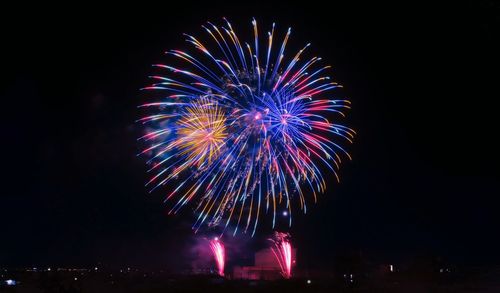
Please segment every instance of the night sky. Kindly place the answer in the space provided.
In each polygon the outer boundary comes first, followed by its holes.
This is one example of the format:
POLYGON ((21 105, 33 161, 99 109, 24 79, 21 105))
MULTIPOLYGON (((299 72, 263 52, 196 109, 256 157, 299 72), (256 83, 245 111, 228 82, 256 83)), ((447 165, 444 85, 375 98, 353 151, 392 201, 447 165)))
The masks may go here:
MULTIPOLYGON (((308 215, 296 217, 291 232, 303 267, 331 268, 339 255, 357 253, 380 262, 411 261, 420 257, 441 257, 454 263, 477 264, 499 264, 500 185, 498 129, 499 65, 500 6, 492 1, 479 1, 468 6, 455 7, 337 4, 327 8, 312 3, 292 4, 264 3, 199 6, 182 1, 184 7, 122 6, 109 9, 98 7, 44 7, 46 11, 21 8, 12 11, 13 20, 2 19, 2 84, 0 91, 2 106, 2 189, 0 200, 0 266, 89 265, 100 263, 111 266, 131 265, 175 268, 195 241, 190 228, 192 217, 188 208, 177 217, 168 217, 162 199, 164 192, 147 193, 144 158, 136 157, 141 126, 134 122, 141 114, 136 107, 145 101, 139 89, 147 84, 152 64, 167 60, 162 53, 168 49, 187 48, 182 32, 204 36, 200 25, 208 20, 220 23, 225 15, 241 35, 251 34, 251 17, 255 17, 263 28, 275 21, 281 34, 292 25, 291 49, 311 41, 312 50, 333 66, 332 78, 345 86, 338 94, 349 98, 354 105, 347 121, 359 133, 350 151, 354 161, 343 164, 340 184, 331 184, 317 205, 309 206, 308 215)), ((263 243, 270 230, 261 226, 260 234, 253 239, 242 236, 237 239, 247 254, 263 243)))

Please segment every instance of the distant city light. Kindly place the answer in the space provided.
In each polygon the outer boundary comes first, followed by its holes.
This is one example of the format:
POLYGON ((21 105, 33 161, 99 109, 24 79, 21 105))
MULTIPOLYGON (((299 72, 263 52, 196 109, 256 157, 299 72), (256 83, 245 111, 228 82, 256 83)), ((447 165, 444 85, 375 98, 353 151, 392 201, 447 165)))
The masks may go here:
POLYGON ((74 280, 77 281, 79 279, 76 277, 74 277, 74 280))
POLYGON ((311 280, 309 278, 307 281, 307 284, 311 284, 311 280))
POLYGON ((97 271, 98 269, 98 267, 95 267, 94 270, 97 271))
POLYGON ((393 272, 394 272, 394 268, 392 264, 390 266, 390 271, 393 272))
POLYGON ((287 212, 286 210, 282 212, 282 215, 286 217, 287 215, 288 217, 288 210, 287 212))
POLYGON ((5 281, 6 285, 9 286, 15 286, 17 283, 15 280, 9 279, 5 281))

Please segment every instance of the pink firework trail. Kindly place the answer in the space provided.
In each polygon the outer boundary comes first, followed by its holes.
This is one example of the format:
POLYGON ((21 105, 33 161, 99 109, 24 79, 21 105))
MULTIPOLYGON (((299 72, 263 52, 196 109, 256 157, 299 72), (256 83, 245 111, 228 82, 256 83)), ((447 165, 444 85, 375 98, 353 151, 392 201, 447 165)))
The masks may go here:
POLYGON ((210 241, 210 247, 214 256, 217 265, 218 273, 220 276, 224 276, 225 256, 225 252, 224 245, 220 242, 218 238, 217 237, 211 240, 210 241))
POLYGON ((291 244, 289 240, 290 236, 288 233, 275 232, 274 238, 268 239, 273 242, 274 245, 271 248, 280 267, 283 277, 287 279, 291 277, 292 253, 292 249, 291 244))

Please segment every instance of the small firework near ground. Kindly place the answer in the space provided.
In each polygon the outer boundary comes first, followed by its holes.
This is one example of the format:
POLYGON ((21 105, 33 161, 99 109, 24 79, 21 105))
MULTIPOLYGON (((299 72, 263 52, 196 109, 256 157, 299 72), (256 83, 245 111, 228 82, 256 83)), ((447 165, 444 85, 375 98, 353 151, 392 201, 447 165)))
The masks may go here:
POLYGON ((209 242, 210 246, 212 252, 217 266, 217 270, 218 274, 222 277, 224 276, 225 260, 225 250, 224 246, 220 240, 219 242, 219 238, 215 237, 215 238, 210 240, 209 242))
POLYGON ((318 194, 324 193, 330 177, 339 178, 337 174, 342 160, 351 158, 344 146, 353 142, 355 131, 341 123, 350 105, 349 100, 333 98, 338 95, 334 90, 341 86, 328 77, 330 66, 322 64, 322 58, 310 54, 309 43, 297 52, 289 53, 286 49, 291 33, 290 28, 281 34, 274 23, 266 33, 261 32, 256 20, 252 21, 254 38, 250 41, 240 40, 230 23, 224 18, 224 24, 219 26, 209 22, 202 26, 206 33, 206 39, 185 34, 186 41, 193 47, 189 50, 170 50, 165 53, 171 58, 166 64, 155 64, 159 74, 151 76, 152 85, 145 87, 148 101, 139 107, 147 115, 138 121, 144 124, 145 134, 140 139, 146 146, 141 154, 149 157, 148 163, 152 177, 146 184, 152 191, 163 186, 168 191, 165 201, 170 202, 169 213, 176 213, 184 206, 191 203, 197 216, 192 228, 197 232, 202 226, 221 227, 224 232, 229 228, 235 234, 239 231, 255 233, 261 215, 272 215, 272 228, 276 228, 276 214, 282 212, 287 218, 288 226, 292 224, 292 205, 306 213, 308 203, 317 201, 318 194))
POLYGON ((292 249, 290 241, 290 235, 286 233, 275 232, 274 237, 269 240, 274 244, 271 248, 274 255, 281 269, 281 273, 285 279, 289 279, 292 275, 291 269, 292 265, 292 249))

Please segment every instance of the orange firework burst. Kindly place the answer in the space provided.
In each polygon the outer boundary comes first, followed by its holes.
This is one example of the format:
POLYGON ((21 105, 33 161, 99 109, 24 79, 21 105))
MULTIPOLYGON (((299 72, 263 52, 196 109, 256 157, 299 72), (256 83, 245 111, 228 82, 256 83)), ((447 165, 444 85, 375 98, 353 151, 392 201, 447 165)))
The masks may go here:
POLYGON ((224 140, 227 136, 225 122, 226 120, 225 115, 221 108, 215 103, 206 98, 203 98, 198 101, 193 102, 186 110, 186 112, 178 122, 177 134, 180 136, 176 143, 182 155, 187 155, 188 160, 199 167, 205 162, 209 164, 218 158, 222 148, 224 140))

